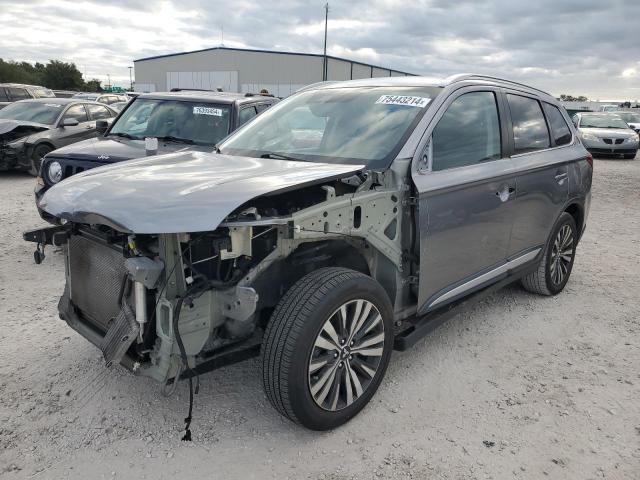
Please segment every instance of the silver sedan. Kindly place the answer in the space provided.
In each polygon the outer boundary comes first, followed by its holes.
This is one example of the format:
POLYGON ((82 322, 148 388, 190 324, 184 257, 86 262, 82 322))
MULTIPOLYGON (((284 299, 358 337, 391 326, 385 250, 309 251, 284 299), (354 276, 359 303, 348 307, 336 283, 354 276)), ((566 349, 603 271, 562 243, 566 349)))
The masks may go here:
POLYGON ((622 155, 626 158, 630 159, 635 157, 639 147, 639 136, 619 115, 611 113, 578 113, 573 117, 573 121, 578 129, 579 135, 585 148, 594 155, 622 155))

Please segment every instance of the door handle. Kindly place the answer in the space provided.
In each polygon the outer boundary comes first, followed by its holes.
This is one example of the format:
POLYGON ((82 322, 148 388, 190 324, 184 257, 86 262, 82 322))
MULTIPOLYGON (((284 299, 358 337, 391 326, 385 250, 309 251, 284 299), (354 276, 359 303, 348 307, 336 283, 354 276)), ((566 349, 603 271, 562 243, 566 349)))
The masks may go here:
POLYGON ((559 185, 563 185, 563 184, 565 180, 568 176, 568 172, 564 172, 558 171, 555 176, 555 178, 556 180, 559 185))
POLYGON ((503 188, 495 193, 500 199, 502 202, 506 202, 516 190, 514 187, 510 187, 504 186, 503 188))

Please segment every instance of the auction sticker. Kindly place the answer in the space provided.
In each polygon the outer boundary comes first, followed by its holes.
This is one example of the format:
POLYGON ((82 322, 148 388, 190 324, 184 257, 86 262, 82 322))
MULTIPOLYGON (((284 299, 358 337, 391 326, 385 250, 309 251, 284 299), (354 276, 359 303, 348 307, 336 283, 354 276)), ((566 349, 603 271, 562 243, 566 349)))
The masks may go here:
POLYGON ((410 106, 415 107, 424 108, 429 104, 431 100, 430 98, 414 96, 390 95, 383 95, 374 103, 378 104, 410 106))
POLYGON ((198 115, 223 116, 223 114, 222 109, 216 108, 206 107, 202 107, 194 106, 193 109, 193 114, 198 115))

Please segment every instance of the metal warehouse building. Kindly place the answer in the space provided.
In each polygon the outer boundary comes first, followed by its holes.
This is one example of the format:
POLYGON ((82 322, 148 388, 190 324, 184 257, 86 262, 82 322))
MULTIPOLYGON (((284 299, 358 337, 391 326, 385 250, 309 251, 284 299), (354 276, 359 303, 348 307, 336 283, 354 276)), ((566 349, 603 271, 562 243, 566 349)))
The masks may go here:
MULTIPOLYGON (((134 60, 135 76, 135 90, 142 92, 167 91, 173 88, 199 88, 213 90, 219 87, 225 91, 236 92, 258 92, 264 88, 274 95, 282 97, 290 95, 303 86, 323 80, 324 55, 218 47, 200 50, 151 57, 134 60)), ((327 80, 343 80, 395 76, 406 76, 412 74, 387 68, 327 55, 327 80)))

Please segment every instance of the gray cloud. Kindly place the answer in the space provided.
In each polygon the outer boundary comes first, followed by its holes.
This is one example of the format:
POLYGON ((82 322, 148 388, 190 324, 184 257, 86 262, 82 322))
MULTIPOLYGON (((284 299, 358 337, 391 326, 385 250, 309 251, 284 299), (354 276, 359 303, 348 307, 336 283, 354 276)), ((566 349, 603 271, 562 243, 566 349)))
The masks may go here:
MULTIPOLYGON (((500 75, 526 82, 554 93, 584 94, 594 99, 635 99, 640 97, 640 60, 636 47, 637 23, 633 19, 640 18, 640 2, 633 0, 519 0, 456 0, 407 1, 387 0, 331 1, 329 36, 329 51, 333 54, 431 76, 444 76, 465 71, 500 75)), ((323 1, 285 0, 271 3, 243 0, 230 1, 184 0, 177 2, 154 0, 120 0, 84 3, 45 0, 37 1, 2 0, 0 12, 0 57, 20 60, 41 61, 56 58, 74 62, 91 77, 105 79, 108 72, 120 85, 128 82, 128 67, 135 58, 215 46, 219 44, 222 24, 225 45, 319 53, 322 48, 323 1)))

